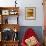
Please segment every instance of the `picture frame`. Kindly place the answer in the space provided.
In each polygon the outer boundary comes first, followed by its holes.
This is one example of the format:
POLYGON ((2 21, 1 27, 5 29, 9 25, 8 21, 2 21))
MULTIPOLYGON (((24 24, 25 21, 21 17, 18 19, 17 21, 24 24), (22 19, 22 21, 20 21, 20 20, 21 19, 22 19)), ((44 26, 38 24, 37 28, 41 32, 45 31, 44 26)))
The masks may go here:
POLYGON ((36 18, 36 8, 34 7, 26 7, 25 10, 25 19, 28 20, 35 20, 36 18))
POLYGON ((16 12, 13 8, 13 10, 10 10, 9 13, 11 15, 16 15, 17 14, 17 10, 16 12))
POLYGON ((10 15, 14 15, 14 10, 13 9, 9 11, 9 13, 10 15))
POLYGON ((2 15, 9 15, 9 10, 2 10, 2 15))

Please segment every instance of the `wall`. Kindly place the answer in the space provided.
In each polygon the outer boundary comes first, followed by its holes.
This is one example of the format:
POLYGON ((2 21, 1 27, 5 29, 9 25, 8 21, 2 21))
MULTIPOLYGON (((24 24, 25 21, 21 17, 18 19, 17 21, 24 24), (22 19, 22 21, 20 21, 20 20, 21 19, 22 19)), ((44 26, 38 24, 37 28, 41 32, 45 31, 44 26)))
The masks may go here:
MULTIPOLYGON (((43 9, 42 2, 44 1, 40 0, 36 1, 38 0, 28 0, 30 1, 26 0, 22 1, 24 0, 19 1, 21 0, 17 0, 17 4, 18 2, 17 7, 18 5, 20 9, 19 10, 19 16, 20 14, 19 18, 19 22, 20 26, 43 26, 43 9), (35 7, 36 9, 36 20, 25 20, 25 7, 35 7)), ((14 1, 16 0, 8 0, 10 1, 6 0, 0 0, 0 6, 4 7, 5 5, 5 7, 9 6, 7 7, 11 6, 15 6, 15 5, 14 1)), ((10 16, 10 18, 11 18, 11 17, 10 16)), ((9 20, 10 20, 10 19, 9 18, 9 20)))
POLYGON ((26 25, 26 26, 42 26, 43 25, 43 20, 42 19, 43 19, 43 14, 42 13, 44 13, 42 12, 42 5, 41 2, 42 2, 41 0, 38 0, 38 3, 37 0, 32 0, 32 1, 25 1, 25 2, 23 1, 24 5, 21 5, 22 7, 21 8, 23 8, 22 11, 20 12, 21 13, 20 18, 22 19, 20 20, 21 25, 26 25), (24 11, 25 11, 25 7, 29 7, 29 6, 32 7, 33 6, 33 7, 36 7, 36 20, 25 20, 25 15, 24 14, 26 13, 24 11), (23 18, 21 16, 23 16, 23 18), (21 23, 21 22, 23 22, 21 23), (22 13, 21 13, 22 12, 22 13), (23 20, 23 21, 22 21, 23 20), (22 24, 23 23, 23 24, 22 24))
POLYGON ((23 2, 19 5, 21 5, 20 8, 21 6, 20 11, 20 16, 19 21, 20 23, 18 24, 21 24, 22 26, 26 26, 24 25, 29 26, 43 26, 43 11, 42 0, 37 0, 39 1, 35 0, 28 0, 30 1, 26 0, 24 1, 22 0, 18 2, 23 2), (25 20, 25 7, 36 7, 36 20, 25 20), (20 19, 21 17, 21 21, 20 19))

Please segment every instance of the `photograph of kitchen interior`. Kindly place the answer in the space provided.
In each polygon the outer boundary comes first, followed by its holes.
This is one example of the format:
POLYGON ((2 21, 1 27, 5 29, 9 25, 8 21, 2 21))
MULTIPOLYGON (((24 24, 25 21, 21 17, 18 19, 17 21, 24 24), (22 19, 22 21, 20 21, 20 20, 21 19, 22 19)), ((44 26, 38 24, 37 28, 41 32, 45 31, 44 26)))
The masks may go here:
POLYGON ((46 46, 46 0, 0 0, 0 46, 46 46))

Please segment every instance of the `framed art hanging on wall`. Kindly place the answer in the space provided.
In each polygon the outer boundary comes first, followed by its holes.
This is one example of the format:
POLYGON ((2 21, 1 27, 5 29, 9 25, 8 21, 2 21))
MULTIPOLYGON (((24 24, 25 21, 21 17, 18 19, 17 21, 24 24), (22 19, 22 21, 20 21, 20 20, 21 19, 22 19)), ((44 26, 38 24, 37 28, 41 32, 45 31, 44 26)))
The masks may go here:
POLYGON ((35 20, 36 18, 36 8, 34 7, 26 7, 25 10, 25 19, 28 20, 35 20))

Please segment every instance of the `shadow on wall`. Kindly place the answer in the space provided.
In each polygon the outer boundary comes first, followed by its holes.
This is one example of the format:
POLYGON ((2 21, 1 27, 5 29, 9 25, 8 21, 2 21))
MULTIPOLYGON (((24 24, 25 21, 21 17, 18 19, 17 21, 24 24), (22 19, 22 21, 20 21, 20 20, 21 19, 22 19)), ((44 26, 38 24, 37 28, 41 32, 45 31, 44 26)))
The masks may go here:
POLYGON ((19 37, 20 43, 22 39, 25 32, 28 28, 32 28, 37 34, 37 36, 40 42, 43 43, 43 33, 42 26, 21 26, 20 29, 19 33, 19 37))

